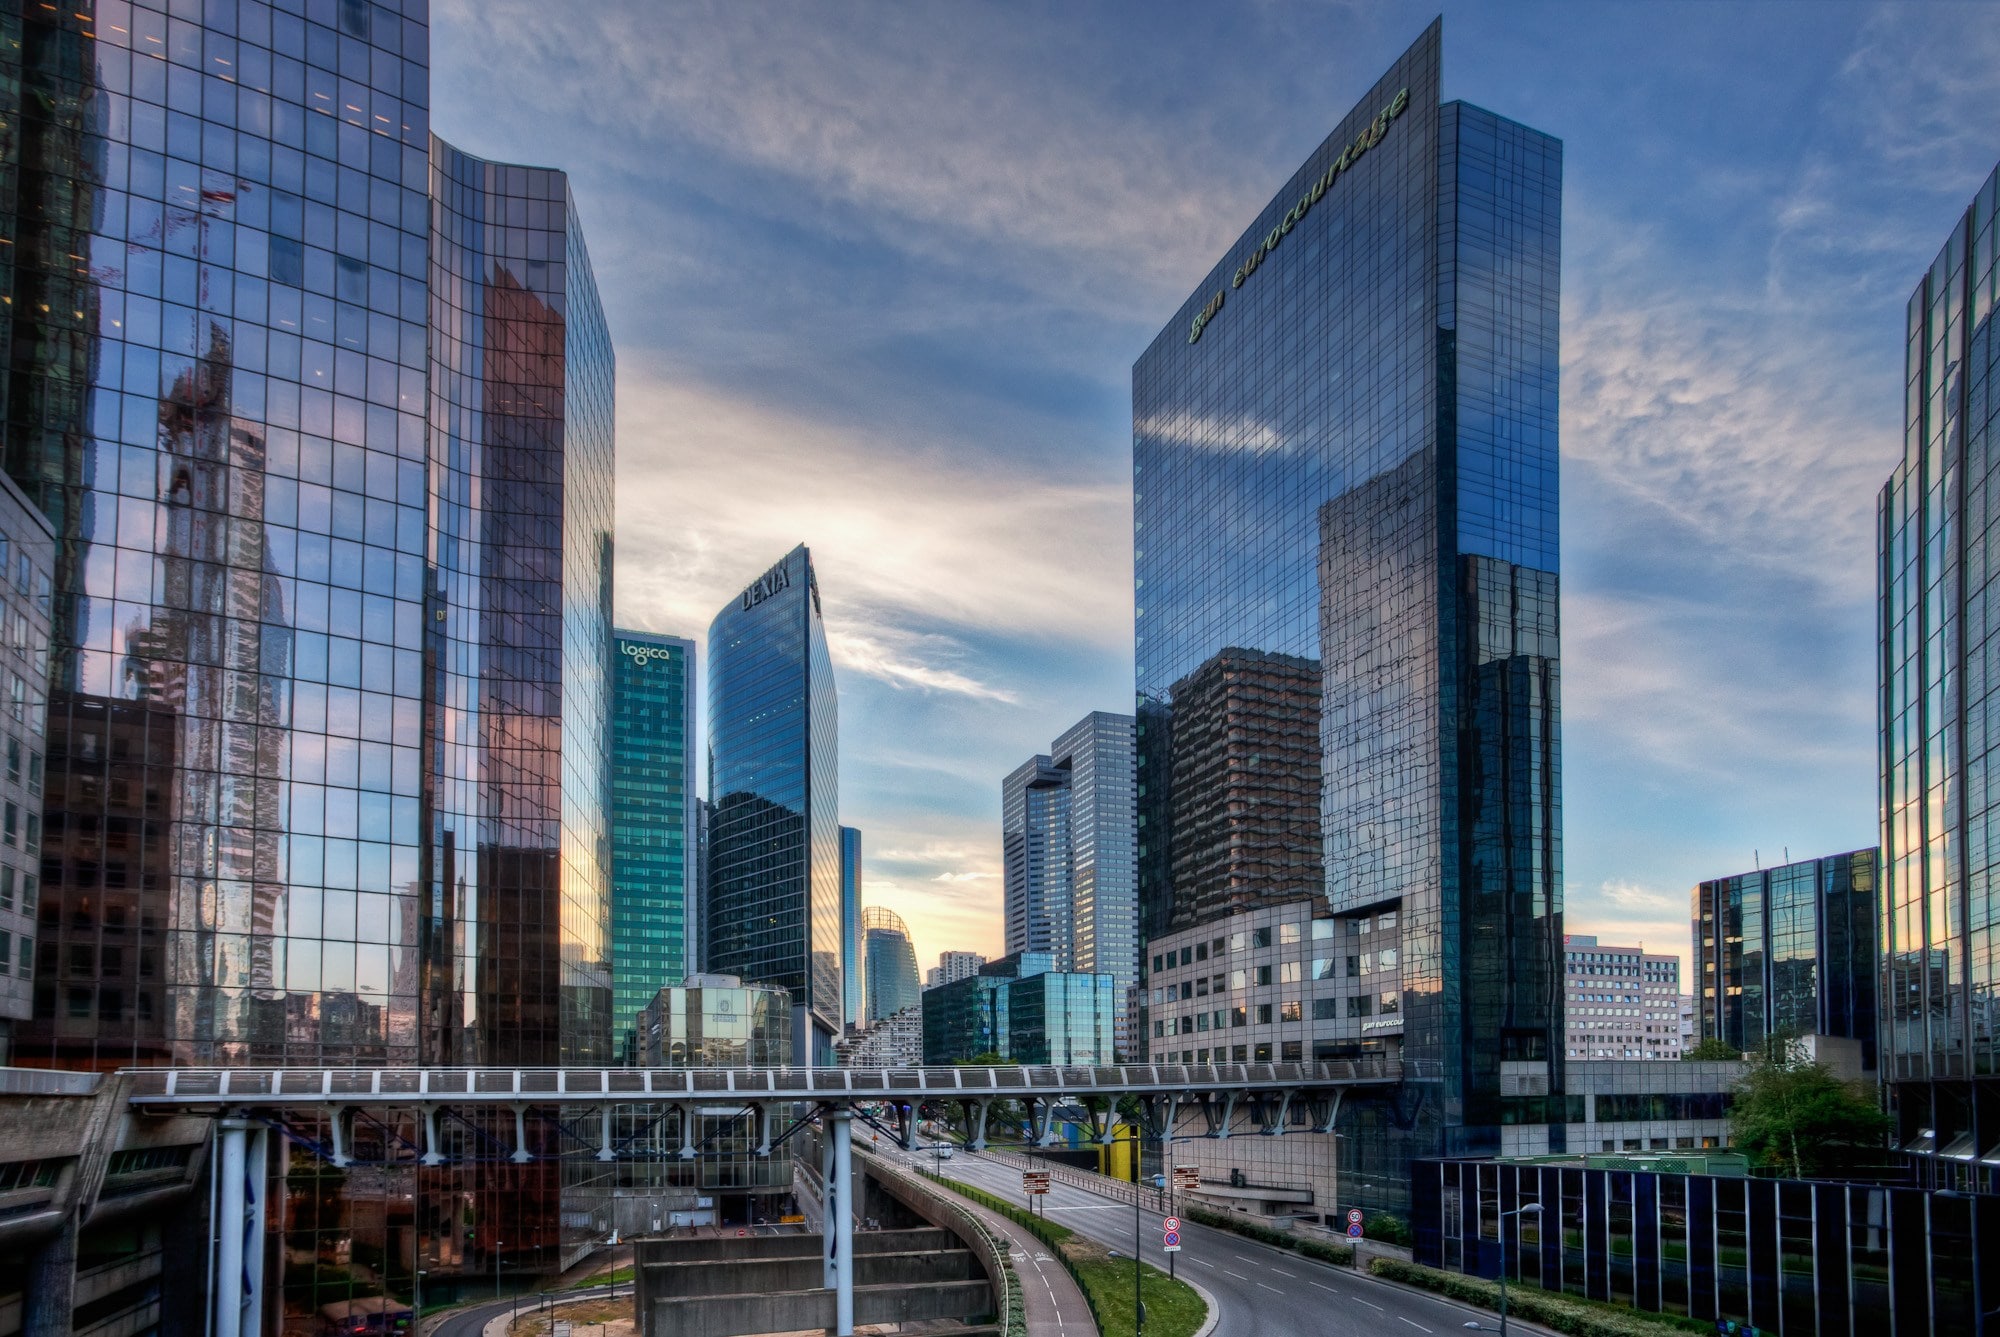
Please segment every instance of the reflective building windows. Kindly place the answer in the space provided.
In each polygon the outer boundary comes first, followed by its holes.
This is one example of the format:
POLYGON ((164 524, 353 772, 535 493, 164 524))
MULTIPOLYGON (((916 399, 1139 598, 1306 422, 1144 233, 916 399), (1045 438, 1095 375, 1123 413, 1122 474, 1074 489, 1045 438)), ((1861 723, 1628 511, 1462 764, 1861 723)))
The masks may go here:
POLYGON ((1392 1020, 1362 1041, 1322 1021, 1297 1043, 1320 1058, 1391 1047, 1422 1077, 1387 1105, 1361 1107, 1343 1149, 1362 1194, 1397 1199, 1409 1155, 1500 1148, 1502 1068, 1561 1092, 1559 611, 1556 479, 1561 145, 1546 135, 1438 95, 1439 29, 1435 24, 1361 100, 1190 297, 1134 367, 1134 520, 1141 918, 1148 934, 1180 950, 1201 944, 1205 925, 1293 902, 1315 917, 1393 915, 1397 972, 1368 999, 1371 1023, 1392 996, 1392 1020))
POLYGON ((619 1060, 634 1063, 638 1046, 637 1015, 659 992, 697 970, 696 802, 692 748, 694 744, 695 646, 690 640, 620 629, 614 634, 611 658, 612 723, 609 737, 613 1024, 619 1060))
POLYGON ((2000 1150, 2000 800, 1991 781, 2000 723, 2000 643, 1994 632, 2000 535, 1995 498, 2000 482, 2000 429, 1994 424, 2000 345, 1992 314, 2000 291, 1995 224, 2000 215, 2000 168, 1980 188, 1909 300, 1906 323, 1905 453, 1879 497, 1884 1009, 1882 1060, 1901 1145, 1921 1154, 1939 1187, 2000 1187, 1992 1161, 2000 1150))
POLYGON ((842 841, 838 819, 837 702, 822 620, 819 593, 808 550, 802 545, 788 554, 720 612, 709 630, 709 834, 705 921, 708 970, 788 989, 800 1014, 792 1030, 800 1064, 831 1064, 831 1040, 840 1032, 845 1001, 843 983, 842 841))

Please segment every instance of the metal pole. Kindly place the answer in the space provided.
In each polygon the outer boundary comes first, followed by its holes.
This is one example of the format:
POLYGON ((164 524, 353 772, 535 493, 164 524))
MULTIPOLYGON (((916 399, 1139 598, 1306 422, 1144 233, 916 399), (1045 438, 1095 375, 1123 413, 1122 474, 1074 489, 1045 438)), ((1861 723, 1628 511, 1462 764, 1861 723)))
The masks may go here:
POLYGON ((495 1287, 495 1298, 498 1299, 500 1294, 500 1287, 501 1261, 500 1252, 503 1245, 497 1238, 494 1242, 494 1265, 495 1287))
POLYGON ((220 1122, 220 1202, 214 1228, 218 1244, 217 1275, 210 1302, 215 1314, 215 1337, 242 1337, 244 1288, 243 1272, 244 1224, 247 1205, 244 1199, 244 1185, 247 1126, 240 1118, 220 1122))
POLYGON ((853 1337, 854 1327, 853 1205, 849 1200, 852 1190, 851 1110, 842 1104, 832 1113, 832 1129, 835 1157, 835 1175, 839 1182, 838 1194, 829 1194, 829 1201, 837 1201, 839 1209, 835 1224, 836 1252, 836 1318, 835 1337, 853 1337))
MULTIPOLYGON (((1167 1216, 1174 1217, 1174 1168, 1171 1163, 1170 1141, 1164 1128, 1160 1140, 1161 1169, 1166 1178, 1166 1186, 1168 1209, 1167 1216)), ((1176 1277, 1177 1252, 1168 1252, 1169 1272, 1170 1281, 1176 1277)))
MULTIPOLYGON (((1143 1230, 1141 1197, 1135 1182, 1134 1187, 1135 1226, 1134 1269, 1136 1337, 1143 1337, 1145 1316, 1142 1287, 1142 1266, 1143 1230)), ((1140 1144, 1134 1139, 1135 1157, 1140 1144)))
POLYGON ((1502 1212, 1499 1219, 1499 1237, 1501 1252, 1500 1266, 1499 1333, 1504 1337, 1508 1330, 1507 1287, 1506 1221, 1508 1213, 1502 1212))

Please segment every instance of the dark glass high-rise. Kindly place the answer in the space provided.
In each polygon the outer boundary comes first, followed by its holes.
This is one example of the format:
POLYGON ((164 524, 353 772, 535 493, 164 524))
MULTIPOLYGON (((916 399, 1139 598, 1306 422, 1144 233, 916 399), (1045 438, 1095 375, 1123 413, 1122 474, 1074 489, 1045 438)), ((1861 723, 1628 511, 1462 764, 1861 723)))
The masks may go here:
POLYGON ((1147 1040, 1192 1061, 1235 1054, 1400 1057, 1405 1079, 1393 1096, 1347 1101, 1341 1118, 1340 1200, 1401 1204, 1411 1155, 1533 1149, 1503 1138, 1511 1093, 1561 1091, 1557 430, 1561 145, 1547 135, 1439 94, 1441 28, 1434 23, 1356 105, 1200 283, 1134 366, 1134 517, 1141 914, 1155 976, 1190 968, 1206 986, 1224 950, 1231 998, 1181 1005, 1177 978, 1149 980, 1147 1040), (1282 952, 1307 952, 1324 919, 1327 936, 1399 924, 1401 1007, 1381 980, 1309 979, 1282 952), (1250 914, 1295 905, 1314 931, 1248 929, 1250 914), (1237 1009, 1272 1020, 1210 1040, 1200 1029, 1237 1009))
POLYGON ((837 701, 811 556, 801 544, 754 581, 718 613, 709 630, 709 825, 706 894, 707 970, 790 990, 798 1014, 792 1031, 800 1065, 832 1063, 832 1040, 840 1034, 845 1003, 843 980, 842 840, 838 815, 837 701))

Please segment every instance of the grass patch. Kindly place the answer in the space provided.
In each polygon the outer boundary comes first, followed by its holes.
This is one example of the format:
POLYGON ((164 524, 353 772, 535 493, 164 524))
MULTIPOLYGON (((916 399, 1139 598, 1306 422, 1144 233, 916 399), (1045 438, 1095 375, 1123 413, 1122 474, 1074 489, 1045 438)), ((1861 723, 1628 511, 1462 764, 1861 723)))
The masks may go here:
MULTIPOLYGON (((1137 1330, 1132 1258, 1112 1258, 1103 1246, 974 1186, 925 1172, 925 1177, 1024 1227, 1061 1259, 1082 1290, 1102 1337, 1135 1337, 1137 1330)), ((1146 1306, 1148 1337, 1193 1337, 1208 1317, 1206 1305, 1192 1288, 1151 1266, 1142 1264, 1141 1294, 1146 1306)))
MULTIPOLYGON (((1572 1337, 1657 1337, 1676 1332, 1714 1333, 1715 1324, 1669 1314, 1636 1311, 1630 1308, 1547 1291, 1526 1282, 1508 1285, 1508 1310, 1511 1317, 1539 1324, 1572 1337)), ((1370 1272, 1385 1279, 1427 1290, 1468 1305, 1498 1311, 1499 1283, 1393 1259, 1376 1258, 1369 1263, 1370 1272)))
POLYGON ((1179 1213, 1187 1219, 1201 1225, 1235 1234, 1337 1266, 1352 1267, 1354 1259, 1353 1249, 1303 1237, 1293 1232, 1263 1225, 1232 1213, 1221 1212, 1194 1205, 1187 1205, 1179 1213))

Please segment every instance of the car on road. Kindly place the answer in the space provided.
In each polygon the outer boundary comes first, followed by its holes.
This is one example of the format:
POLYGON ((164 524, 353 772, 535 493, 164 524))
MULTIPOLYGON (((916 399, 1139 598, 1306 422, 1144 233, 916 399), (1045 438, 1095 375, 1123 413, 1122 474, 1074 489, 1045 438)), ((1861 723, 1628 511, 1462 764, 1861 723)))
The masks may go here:
POLYGON ((931 1150, 938 1159, 952 1159, 955 1152, 954 1146, 950 1144, 939 1143, 934 1145, 931 1150))

